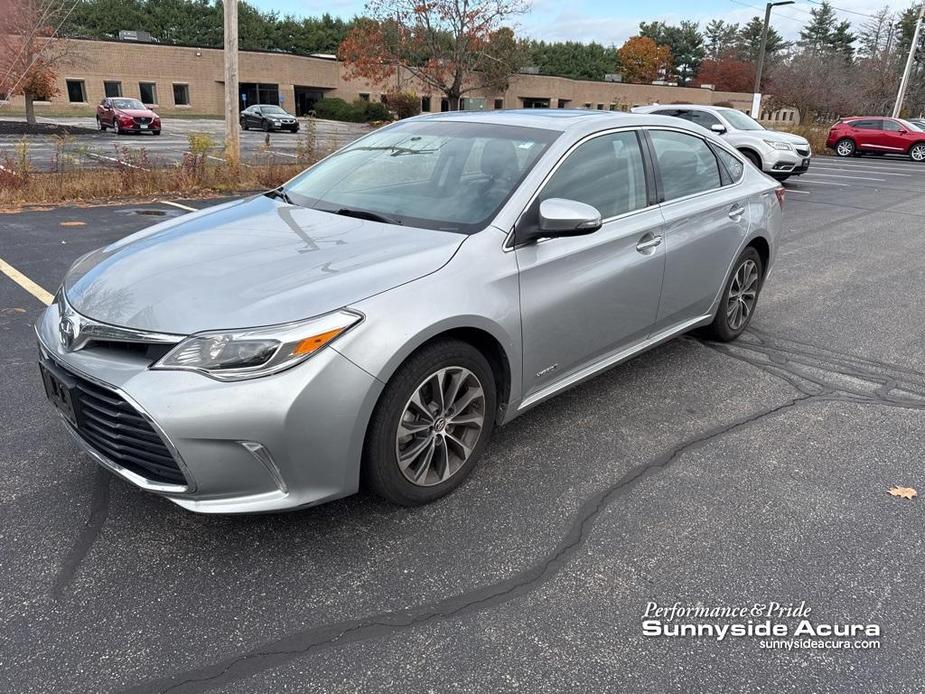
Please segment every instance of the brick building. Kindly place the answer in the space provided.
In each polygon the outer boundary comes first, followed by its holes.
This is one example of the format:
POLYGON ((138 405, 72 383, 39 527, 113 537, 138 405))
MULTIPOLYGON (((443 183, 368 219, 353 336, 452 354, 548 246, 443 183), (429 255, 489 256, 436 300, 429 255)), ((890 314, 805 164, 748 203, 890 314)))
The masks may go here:
MULTIPOLYGON (((88 115, 105 96, 137 97, 165 115, 222 115, 224 94, 222 49, 120 41, 68 39, 69 63, 58 68, 59 94, 46 101, 36 101, 36 113, 88 115)), ((504 93, 467 93, 463 108, 486 109, 536 107, 628 110, 634 106, 654 103, 674 103, 727 104, 748 112, 752 95, 701 88, 588 81, 533 74, 517 74, 504 93)), ((344 66, 331 56, 304 56, 268 51, 240 51, 239 62, 241 108, 254 103, 277 103, 301 116, 309 111, 317 100, 327 97, 339 97, 349 101, 358 98, 377 100, 397 85, 375 85, 361 80, 346 80, 344 66)), ((402 90, 415 92, 421 97, 423 111, 446 110, 445 100, 407 75, 395 81, 402 90)), ((22 110, 22 97, 14 97, 6 110, 22 110)))

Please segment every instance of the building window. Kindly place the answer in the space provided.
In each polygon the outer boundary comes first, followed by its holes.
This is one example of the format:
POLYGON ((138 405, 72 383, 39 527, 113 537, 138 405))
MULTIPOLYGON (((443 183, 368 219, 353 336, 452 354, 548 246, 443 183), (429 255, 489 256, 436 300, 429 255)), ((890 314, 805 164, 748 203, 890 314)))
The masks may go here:
POLYGON ((361 93, 360 92, 359 97, 362 101, 369 102, 370 98, 370 94, 368 93, 361 93))
POLYGON ((149 82, 140 82, 139 84, 140 100, 147 105, 156 105, 157 103, 156 84, 149 82))
POLYGON ((109 98, 114 97, 122 97, 122 86, 120 81, 104 81, 104 89, 105 97, 109 98))
POLYGON ((66 80, 66 85, 69 102, 74 103, 82 103, 86 102, 86 95, 84 81, 82 80, 66 80))
POLYGON ((173 84, 173 92, 174 104, 178 106, 187 106, 190 104, 189 93, 189 86, 186 84, 173 84))
POLYGON ((566 99, 558 99, 557 107, 561 109, 568 108, 568 105, 570 100, 566 99))
POLYGON ((421 112, 430 112, 431 108, 431 97, 427 96, 421 98, 421 112))
POLYGON ((592 104, 590 102, 586 102, 583 107, 586 109, 590 109, 592 108, 592 104))
POLYGON ((598 103, 597 106, 597 110, 604 110, 604 104, 600 103, 598 103))
POLYGON ((502 99, 495 99, 494 102, 494 109, 497 110, 502 110, 504 107, 504 100, 502 99))

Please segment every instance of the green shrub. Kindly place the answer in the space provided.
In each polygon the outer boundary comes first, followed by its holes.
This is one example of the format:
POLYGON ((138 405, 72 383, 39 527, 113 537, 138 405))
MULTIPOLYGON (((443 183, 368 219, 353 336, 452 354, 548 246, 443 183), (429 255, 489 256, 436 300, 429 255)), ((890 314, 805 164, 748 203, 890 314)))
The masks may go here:
POLYGON ((391 110, 395 112, 398 118, 402 119, 415 116, 421 114, 421 100, 416 94, 407 92, 395 92, 386 95, 386 102, 391 110))
POLYGON ((360 101, 355 103, 358 107, 361 104, 365 105, 365 121, 378 121, 391 120, 392 116, 389 108, 386 104, 379 102, 366 102, 360 101))
MULTIPOLYGON (((325 98, 315 104, 315 114, 317 118, 350 122, 361 122, 366 121, 365 108, 361 107, 357 107, 356 103, 352 104, 338 97, 325 98)), ((366 102, 362 102, 365 106, 366 102)))

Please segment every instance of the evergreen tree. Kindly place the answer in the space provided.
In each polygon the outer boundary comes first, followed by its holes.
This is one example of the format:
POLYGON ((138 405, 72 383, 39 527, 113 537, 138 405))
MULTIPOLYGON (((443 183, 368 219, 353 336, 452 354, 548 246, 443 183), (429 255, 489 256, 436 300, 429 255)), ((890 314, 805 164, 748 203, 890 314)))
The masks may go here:
MULTIPOLYGON (((764 24, 762 17, 754 16, 741 30, 737 39, 737 52, 740 59, 756 63, 760 52, 762 35, 764 24)), ((766 64, 770 65, 777 61, 782 52, 790 46, 773 27, 769 26, 768 31, 765 58, 766 64)))
POLYGON ((719 20, 711 20, 706 26, 704 32, 706 56, 713 60, 717 60, 735 50, 740 32, 740 25, 728 23, 721 19, 719 20))
POLYGON ((823 0, 820 5, 810 10, 812 18, 809 22, 800 32, 800 46, 806 51, 812 53, 825 53, 829 51, 832 45, 833 35, 836 29, 836 15, 834 10, 827 0, 823 0))
POLYGON ((706 50, 704 46, 704 35, 700 31, 697 23, 687 20, 683 20, 676 26, 659 21, 640 23, 639 36, 650 38, 658 45, 668 47, 672 55, 671 71, 681 84, 686 84, 690 83, 699 70, 700 66, 706 55, 706 50))

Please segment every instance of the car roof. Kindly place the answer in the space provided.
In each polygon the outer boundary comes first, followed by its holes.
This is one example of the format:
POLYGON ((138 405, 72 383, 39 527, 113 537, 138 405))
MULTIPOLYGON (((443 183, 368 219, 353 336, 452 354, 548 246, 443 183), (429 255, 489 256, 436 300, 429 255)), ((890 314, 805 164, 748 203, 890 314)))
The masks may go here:
POLYGON ((653 119, 665 118, 661 116, 652 116, 616 111, 570 109, 511 109, 494 111, 451 111, 417 116, 415 120, 422 119, 438 121, 463 121, 537 128, 564 132, 573 129, 583 129, 590 126, 602 129, 609 127, 653 124, 653 119))

